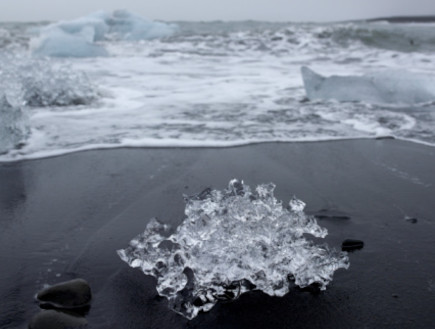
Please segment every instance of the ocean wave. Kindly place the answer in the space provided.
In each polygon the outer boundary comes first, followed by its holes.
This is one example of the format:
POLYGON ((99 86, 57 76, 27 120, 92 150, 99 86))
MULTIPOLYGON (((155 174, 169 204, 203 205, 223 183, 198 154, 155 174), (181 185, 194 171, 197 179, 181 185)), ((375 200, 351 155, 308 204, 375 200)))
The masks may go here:
POLYGON ((70 56, 83 57, 108 55, 104 44, 108 42, 151 40, 163 38, 162 43, 167 45, 167 52, 171 49, 170 44, 176 43, 180 50, 206 55, 213 54, 225 55, 229 53, 249 51, 267 52, 277 55, 282 54, 287 55, 296 51, 328 53, 338 52, 346 49, 387 50, 407 53, 412 52, 428 53, 435 50, 435 35, 434 24, 423 24, 372 22, 363 22, 359 21, 342 23, 295 23, 289 22, 273 23, 249 21, 233 22, 181 22, 167 23, 148 20, 127 11, 118 10, 111 13, 102 11, 70 21, 64 21, 51 24, 20 24, 4 23, 0 25, 0 49, 18 44, 28 48, 29 40, 34 53, 43 56, 70 56))
MULTIPOLYGON (((237 22, 230 24, 225 24, 217 22, 211 23, 199 23, 179 22, 180 30, 171 37, 161 41, 165 43, 176 43, 181 46, 178 50, 206 56, 210 54, 224 56, 236 53, 250 51, 269 53, 275 55, 289 55, 295 52, 302 53, 310 53, 314 52, 328 54, 358 49, 363 50, 386 50, 402 52, 429 52, 435 50, 435 31, 432 24, 385 24, 377 22, 369 23, 356 22, 320 24, 308 23, 261 23, 255 24, 248 22, 237 22)), ((171 51, 169 45, 166 51, 171 51)), ((164 46, 161 51, 165 51, 164 46)))
POLYGON ((435 50, 435 32, 433 24, 391 24, 379 22, 373 23, 362 23, 358 22, 356 23, 336 24, 324 27, 320 27, 315 31, 314 36, 320 40, 328 40, 337 47, 348 47, 353 43, 357 42, 369 48, 373 48, 405 52, 431 51, 435 50))
MULTIPOLYGON (((13 108, 20 108, 27 115, 30 132, 24 145, 14 146, 0 157, 0 162, 51 156, 88 149, 126 147, 224 147, 256 143, 331 140, 388 136, 435 145, 435 106, 432 99, 434 70, 431 52, 417 51, 412 53, 389 50, 368 46, 353 36, 341 45, 334 35, 343 29, 350 35, 354 29, 394 29, 393 24, 360 22, 333 24, 281 23, 249 22, 178 22, 179 29, 172 35, 161 39, 130 41, 102 32, 104 40, 93 43, 103 47, 110 56, 82 58, 48 58, 32 57, 25 47, 7 47, 0 50, 0 86, 13 108), (347 76, 353 83, 342 83, 344 90, 339 91, 333 83, 332 94, 316 97, 311 93, 307 99, 300 71, 300 66, 310 66, 328 75, 347 76), (373 80, 376 84, 369 97, 357 86, 373 80), (374 89, 382 94, 378 99, 372 99, 374 89), (392 74, 383 72, 408 72, 404 74, 392 74), (371 72, 375 72, 375 79, 371 79, 371 72), (337 92, 347 97, 337 97, 337 92)), ((401 24, 396 27, 421 32, 420 39, 425 41, 424 31, 434 25, 401 24)), ((34 25, 12 25, 6 28, 4 24, 0 27, 8 30, 8 39, 34 25)))

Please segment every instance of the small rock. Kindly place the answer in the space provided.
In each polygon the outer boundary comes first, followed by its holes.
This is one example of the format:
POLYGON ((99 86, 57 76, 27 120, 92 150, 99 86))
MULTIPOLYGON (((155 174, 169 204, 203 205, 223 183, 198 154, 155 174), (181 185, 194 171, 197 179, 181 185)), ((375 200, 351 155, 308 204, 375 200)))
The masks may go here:
POLYGON ((47 304, 54 307, 59 308, 72 309, 77 308, 81 308, 85 307, 89 305, 92 297, 91 292, 90 286, 85 280, 81 279, 77 279, 65 282, 54 285, 40 291, 36 296, 37 301, 42 304, 47 304))
POLYGON ((418 220, 417 218, 410 217, 406 217, 405 220, 413 224, 415 224, 419 221, 418 220))
POLYGON ((398 298, 400 296, 396 294, 392 294, 393 299, 394 298, 398 298))
POLYGON ((313 214, 316 219, 321 220, 341 221, 346 221, 351 219, 351 217, 347 215, 347 214, 337 210, 325 208, 313 213, 313 214))
POLYGON ((28 328, 31 329, 63 329, 70 328, 68 329, 79 328, 84 328, 88 323, 86 319, 82 317, 69 313, 62 312, 54 310, 46 310, 48 311, 43 311, 35 315, 30 322, 28 328))
POLYGON ((342 251, 353 251, 358 249, 362 249, 364 246, 364 242, 360 240, 348 239, 347 239, 342 242, 342 251))
POLYGON ((305 287, 301 288, 299 288, 299 291, 303 292, 307 292, 313 294, 311 295, 316 295, 320 294, 321 290, 320 288, 321 286, 319 283, 315 282, 305 287))
POLYGON ((379 140, 386 140, 395 139, 395 137, 393 136, 379 136, 374 139, 379 140))

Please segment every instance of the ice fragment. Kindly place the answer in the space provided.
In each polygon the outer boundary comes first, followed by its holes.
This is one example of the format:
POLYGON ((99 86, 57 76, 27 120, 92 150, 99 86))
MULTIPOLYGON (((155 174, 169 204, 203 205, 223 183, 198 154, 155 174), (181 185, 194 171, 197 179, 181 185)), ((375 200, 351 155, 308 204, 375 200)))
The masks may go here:
POLYGON ((317 284, 322 291, 331 280, 334 271, 340 268, 348 268, 349 264, 346 253, 320 246, 307 239, 304 234, 320 237, 326 236, 327 231, 319 226, 314 218, 306 215, 303 211, 305 204, 294 197, 290 202, 290 211, 274 197, 275 184, 261 184, 253 191, 240 180, 231 180, 227 189, 221 191, 208 189, 194 196, 186 197, 185 221, 171 234, 168 226, 152 219, 143 233, 132 240, 126 249, 118 250, 119 256, 132 267, 140 267, 145 274, 157 277, 157 292, 168 299, 170 308, 189 319, 196 317, 199 311, 209 311, 219 300, 235 300, 243 293, 252 290, 260 290, 271 296, 282 296, 290 291, 289 275, 297 286, 302 287, 317 284))

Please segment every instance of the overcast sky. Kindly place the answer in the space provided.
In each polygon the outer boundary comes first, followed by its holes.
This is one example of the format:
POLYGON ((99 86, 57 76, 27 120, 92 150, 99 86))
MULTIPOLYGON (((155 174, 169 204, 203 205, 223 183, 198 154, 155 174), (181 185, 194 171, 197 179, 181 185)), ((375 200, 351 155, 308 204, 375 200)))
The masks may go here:
POLYGON ((33 21, 70 19, 82 16, 100 9, 110 10, 117 9, 126 9, 151 19, 172 20, 240 20, 248 19, 276 21, 330 21, 398 15, 435 15, 435 0, 152 0, 38 0, 0 0, 0 21, 33 21))

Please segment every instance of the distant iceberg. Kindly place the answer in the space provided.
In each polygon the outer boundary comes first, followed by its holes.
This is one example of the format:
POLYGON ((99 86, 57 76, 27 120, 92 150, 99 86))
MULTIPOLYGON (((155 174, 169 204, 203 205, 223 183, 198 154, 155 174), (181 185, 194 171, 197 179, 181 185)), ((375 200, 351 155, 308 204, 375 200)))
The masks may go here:
POLYGON ((259 290, 271 296, 283 296, 288 293, 293 285, 304 287, 315 284, 323 291, 332 279, 334 272, 341 268, 348 268, 349 260, 346 253, 331 249, 324 245, 318 245, 306 238, 307 234, 321 239, 327 235, 327 230, 319 226, 314 218, 306 215, 303 211, 305 206, 303 202, 294 198, 290 200, 288 207, 284 205, 274 197, 274 184, 263 184, 252 190, 241 181, 235 179, 230 181, 228 188, 222 191, 207 189, 196 195, 186 197, 185 219, 172 235, 168 226, 152 219, 147 226, 144 233, 132 240, 126 249, 118 250, 119 257, 131 266, 141 268, 145 274, 154 276, 157 280, 157 292, 168 299, 170 307, 176 312, 189 319, 196 317, 200 311, 209 311, 217 302, 235 300, 243 293, 253 290, 259 290))
POLYGON ((400 70, 391 70, 359 76, 339 76, 333 75, 329 77, 325 77, 315 72, 308 67, 302 66, 301 71, 307 97, 312 100, 317 99, 334 99, 340 101, 358 101, 377 104, 414 104, 430 102, 435 100, 435 82, 434 77, 400 70))
POLYGON ((97 42, 108 40, 126 40, 130 41, 145 40, 166 37, 172 35, 177 29, 177 25, 152 21, 124 10, 117 10, 111 13, 101 11, 73 20, 60 22, 46 26, 45 28, 41 29, 39 37, 32 41, 33 55, 59 57, 86 57, 107 56, 108 54, 105 48, 97 42))

